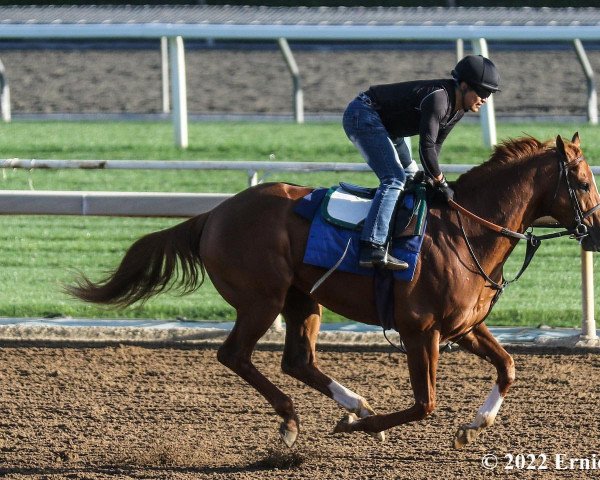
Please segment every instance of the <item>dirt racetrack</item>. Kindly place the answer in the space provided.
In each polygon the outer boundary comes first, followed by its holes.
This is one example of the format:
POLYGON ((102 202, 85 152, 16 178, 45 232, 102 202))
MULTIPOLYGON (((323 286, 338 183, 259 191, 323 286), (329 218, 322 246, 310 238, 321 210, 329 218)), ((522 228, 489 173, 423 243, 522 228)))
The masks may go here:
MULTIPOLYGON (((155 49, 69 49, 65 50, 5 49, 0 44, 0 58, 5 66, 11 89, 12 110, 14 114, 75 113, 157 113, 161 111, 161 59, 158 44, 155 49)), ((292 83, 279 50, 190 49, 186 50, 188 106, 190 114, 254 114, 273 115, 292 114, 292 83)), ((350 100, 373 84, 425 78, 447 77, 456 60, 454 50, 421 50, 412 48, 355 50, 323 49, 303 50, 292 46, 300 69, 307 115, 335 114, 339 116, 350 100)), ((492 48, 490 55, 496 63, 502 74, 502 92, 495 96, 495 108, 499 116, 585 116, 587 97, 585 76, 572 49, 560 50, 506 50, 492 48)), ((589 61, 596 72, 600 71, 600 51, 593 48, 588 51, 589 61)))
MULTIPOLYGON (((64 348, 4 345, 0 350, 0 474, 6 478, 85 479, 123 478, 164 479, 259 479, 282 478, 305 479, 487 479, 491 473, 482 467, 483 455, 496 454, 499 462, 493 474, 548 478, 596 478, 600 469, 600 386, 600 357, 593 353, 550 350, 512 350, 517 364, 517 380, 494 426, 464 450, 454 450, 450 444, 457 426, 471 421, 493 385, 495 373, 490 365, 464 352, 443 354, 438 375, 438 406, 433 416, 422 422, 389 430, 387 441, 382 444, 363 433, 340 435, 330 433, 344 411, 330 400, 279 372, 280 351, 264 347, 255 353, 255 364, 294 399, 302 423, 300 438, 292 450, 281 445, 277 432, 279 420, 265 400, 216 361, 214 347, 154 348, 121 345, 94 347, 77 345, 64 348), (590 468, 576 460, 571 470, 568 458, 588 458, 590 468), (517 466, 547 466, 547 470, 520 470, 517 466), (508 455, 525 455, 526 463, 506 459, 508 455)), ((412 399, 405 361, 400 354, 379 350, 328 349, 320 353, 321 368, 350 388, 366 397, 378 412, 388 412, 408 406, 412 399)))

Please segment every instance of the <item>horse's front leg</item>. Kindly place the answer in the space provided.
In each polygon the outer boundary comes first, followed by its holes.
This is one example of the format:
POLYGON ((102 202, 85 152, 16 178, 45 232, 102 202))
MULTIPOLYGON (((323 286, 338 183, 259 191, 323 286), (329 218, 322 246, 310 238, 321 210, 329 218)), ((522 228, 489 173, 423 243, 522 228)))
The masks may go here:
POLYGON ((492 425, 511 384, 515 378, 515 371, 514 362, 512 358, 493 336, 485 324, 481 324, 458 342, 460 346, 493 364, 497 371, 497 381, 485 402, 477 413, 473 422, 460 427, 455 436, 454 447, 460 448, 476 439, 483 429, 492 425))
POLYGON ((351 432, 355 431, 380 432, 399 425, 414 421, 423 419, 435 409, 435 392, 436 376, 439 354, 439 332, 434 330, 403 337, 407 352, 407 363, 415 401, 414 405, 407 409, 389 414, 376 414, 359 419, 353 414, 348 415, 338 423, 334 432, 351 432))

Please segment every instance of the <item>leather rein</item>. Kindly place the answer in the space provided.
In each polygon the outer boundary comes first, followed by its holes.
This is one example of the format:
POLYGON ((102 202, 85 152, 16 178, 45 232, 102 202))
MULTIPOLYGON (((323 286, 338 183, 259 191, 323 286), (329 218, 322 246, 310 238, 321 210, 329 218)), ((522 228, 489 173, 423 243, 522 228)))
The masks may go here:
MULTIPOLYGON (((463 207, 453 200, 449 200, 449 205, 456 210, 462 234, 471 255, 480 273, 490 284, 491 288, 497 290, 497 294, 492 301, 492 307, 506 286, 518 280, 527 268, 543 240, 562 237, 568 235, 575 239, 580 240, 589 235, 588 228, 584 221, 600 209, 600 203, 584 212, 569 179, 566 163, 559 159, 559 175, 557 185, 553 199, 555 201, 559 191, 562 177, 564 177, 569 195, 570 202, 574 212, 576 224, 574 228, 539 236, 535 235, 530 231, 523 233, 511 230, 484 219, 463 207), (525 257, 522 267, 513 279, 509 280, 503 279, 501 283, 494 281, 484 270, 477 258, 465 231, 462 222, 461 213, 487 228, 503 236, 514 238, 527 241, 527 248, 525 257)), ((583 155, 576 158, 573 162, 578 163, 583 160, 583 155)))
MULTIPOLYGON (((446 344, 439 348, 440 353, 452 351, 457 344, 479 325, 485 321, 500 296, 508 285, 518 280, 528 267, 543 240, 562 237, 567 235, 579 240, 589 235, 588 226, 583 222, 600 209, 600 203, 586 211, 582 210, 581 205, 570 182, 565 162, 559 159, 559 175, 556 190, 553 199, 553 203, 556 199, 561 185, 561 178, 564 176, 570 200, 574 213, 576 224, 574 228, 539 236, 533 234, 530 230, 523 233, 511 230, 484 219, 478 216, 452 200, 448 201, 449 205, 456 210, 462 235, 481 276, 485 279, 496 292, 491 302, 487 314, 480 320, 463 333, 453 340, 448 340, 446 344), (527 241, 527 247, 524 261, 521 268, 514 278, 510 280, 502 279, 501 283, 494 281, 485 271, 477 258, 463 226, 461 213, 478 223, 500 235, 527 241)), ((384 327, 383 334, 387 341, 394 347, 402 353, 408 353, 401 338, 399 345, 394 344, 387 336, 384 327)), ((583 154, 573 161, 577 163, 583 160, 583 154)))

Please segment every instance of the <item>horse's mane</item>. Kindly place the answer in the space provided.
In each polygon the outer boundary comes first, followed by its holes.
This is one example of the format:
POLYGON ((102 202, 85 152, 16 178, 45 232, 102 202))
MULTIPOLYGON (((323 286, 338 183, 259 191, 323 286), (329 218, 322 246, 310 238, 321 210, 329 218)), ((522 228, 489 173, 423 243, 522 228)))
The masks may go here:
POLYGON ((548 141, 542 142, 531 136, 512 139, 508 139, 497 145, 495 147, 489 159, 484 163, 473 168, 459 178, 458 182, 462 183, 465 182, 478 181, 484 178, 489 178, 492 171, 496 172, 500 169, 506 166, 511 166, 548 150, 554 146, 554 141, 548 141))

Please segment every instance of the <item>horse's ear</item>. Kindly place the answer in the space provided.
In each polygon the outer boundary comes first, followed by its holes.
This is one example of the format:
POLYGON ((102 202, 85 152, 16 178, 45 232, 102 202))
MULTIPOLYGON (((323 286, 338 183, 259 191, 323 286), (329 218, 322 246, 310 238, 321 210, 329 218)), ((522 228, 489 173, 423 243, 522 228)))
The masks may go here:
POLYGON ((580 139, 578 131, 577 133, 576 131, 572 138, 571 142, 575 144, 578 148, 580 145, 580 139))
POLYGON ((568 158, 565 149, 565 145, 560 135, 557 135, 556 141, 556 145, 557 151, 558 152, 563 156, 565 160, 568 158))

